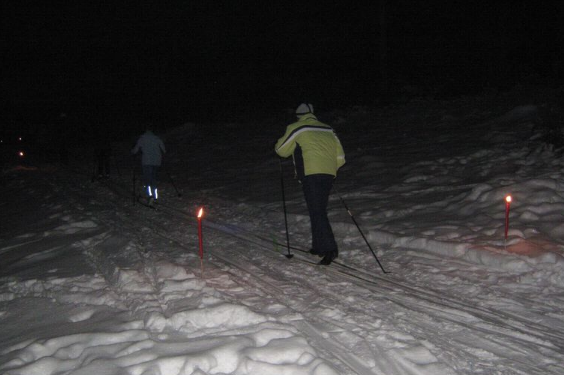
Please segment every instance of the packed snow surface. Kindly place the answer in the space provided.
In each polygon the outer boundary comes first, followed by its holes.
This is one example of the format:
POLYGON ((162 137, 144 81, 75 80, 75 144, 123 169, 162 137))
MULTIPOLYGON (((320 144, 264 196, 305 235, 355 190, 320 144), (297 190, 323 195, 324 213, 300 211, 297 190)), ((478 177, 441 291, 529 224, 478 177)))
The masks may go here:
POLYGON ((162 198, 155 211, 134 202, 132 190, 141 188, 132 178, 140 169, 127 153, 132 144, 115 144, 111 179, 92 183, 90 154, 84 151, 67 167, 31 163, 25 166, 5 166, 2 175, 0 213, 0 373, 8 375, 100 374, 167 375, 242 374, 336 375, 359 374, 412 375, 477 374, 564 374, 564 158, 539 136, 539 118, 544 102, 503 100, 494 105, 485 98, 465 98, 450 102, 422 100, 375 110, 360 108, 319 113, 318 117, 336 128, 347 154, 347 164, 340 172, 330 199, 329 214, 340 250, 338 261, 327 267, 315 265, 319 258, 307 254, 310 242, 309 221, 299 184, 294 180, 291 161, 282 162, 282 175, 272 147, 288 122, 278 119, 260 124, 222 124, 218 129, 189 123, 162 134, 169 151, 160 174, 162 198), (203 258, 199 257, 197 211, 202 206, 203 258), (280 181, 285 189, 290 248, 286 238, 280 181), (509 206, 504 199, 509 194, 513 199, 509 206))

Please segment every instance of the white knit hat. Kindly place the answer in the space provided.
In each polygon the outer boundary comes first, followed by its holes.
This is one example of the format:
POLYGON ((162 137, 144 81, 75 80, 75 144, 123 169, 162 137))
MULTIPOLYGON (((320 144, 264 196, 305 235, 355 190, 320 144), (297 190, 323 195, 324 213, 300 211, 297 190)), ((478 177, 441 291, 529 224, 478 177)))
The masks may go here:
POLYGON ((300 116, 309 113, 314 113, 314 110, 312 104, 301 103, 296 110, 296 115, 300 116))

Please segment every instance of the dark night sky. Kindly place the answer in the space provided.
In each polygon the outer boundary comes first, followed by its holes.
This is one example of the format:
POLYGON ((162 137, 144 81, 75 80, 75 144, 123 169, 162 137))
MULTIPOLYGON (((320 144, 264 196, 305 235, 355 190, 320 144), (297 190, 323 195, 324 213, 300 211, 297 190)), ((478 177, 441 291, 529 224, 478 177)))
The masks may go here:
MULTIPOLYGON (((378 0, 367 2, 336 2, 332 5, 237 1, 128 2, 76 1, 56 6, 43 1, 14 1, 2 3, 2 120, 6 123, 50 123, 61 112, 67 112, 76 119, 113 123, 134 122, 148 119, 164 123, 248 117, 290 107, 305 99, 324 107, 374 103, 382 96, 379 41, 380 34, 378 0)), ((389 97, 397 95, 400 88, 409 85, 431 91, 443 86, 444 95, 479 92, 484 86, 507 88, 536 74, 537 80, 562 85, 562 5, 526 0, 482 2, 464 1, 387 1, 387 38, 389 97)))

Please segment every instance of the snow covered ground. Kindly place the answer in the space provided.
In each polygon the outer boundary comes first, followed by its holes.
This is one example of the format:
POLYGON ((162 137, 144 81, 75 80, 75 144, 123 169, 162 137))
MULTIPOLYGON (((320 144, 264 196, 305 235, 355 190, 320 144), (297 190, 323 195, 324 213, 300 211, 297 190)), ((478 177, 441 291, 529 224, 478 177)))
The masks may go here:
POLYGON ((156 212, 133 202, 131 144, 115 145, 115 172, 109 181, 91 183, 88 160, 77 157, 68 169, 45 165, 7 168, 2 173, 0 216, 0 373, 9 375, 90 374, 129 374, 142 375, 263 374, 322 375, 343 374, 427 375, 448 374, 564 374, 564 159, 541 140, 538 126, 547 103, 545 96, 496 96, 445 101, 420 100, 377 110, 361 108, 319 113, 318 117, 336 127, 347 154, 347 164, 340 172, 328 211, 341 252, 336 263, 328 267, 314 265, 318 258, 308 255, 309 218, 289 160, 283 163, 292 259, 287 259, 279 164, 272 147, 291 118, 244 124, 227 124, 215 129, 192 123, 166 133, 168 154, 160 176, 162 199, 156 212), (204 261, 198 257, 197 210, 203 207, 204 261), (340 200, 345 201, 387 274, 381 268, 340 200), (505 195, 512 194, 508 236, 505 242, 505 195))

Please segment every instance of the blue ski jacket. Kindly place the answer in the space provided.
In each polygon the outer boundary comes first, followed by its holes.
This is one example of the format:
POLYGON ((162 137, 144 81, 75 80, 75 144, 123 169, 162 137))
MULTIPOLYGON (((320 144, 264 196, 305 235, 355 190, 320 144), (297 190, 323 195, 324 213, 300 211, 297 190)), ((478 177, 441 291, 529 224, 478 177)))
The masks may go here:
POLYGON ((138 140, 135 147, 130 151, 135 155, 140 149, 142 153, 142 165, 160 166, 162 161, 162 156, 166 151, 163 141, 151 131, 146 131, 138 140))

